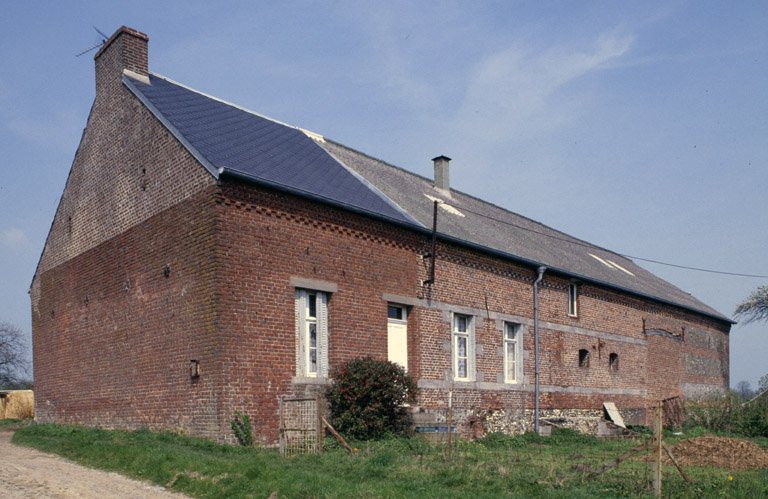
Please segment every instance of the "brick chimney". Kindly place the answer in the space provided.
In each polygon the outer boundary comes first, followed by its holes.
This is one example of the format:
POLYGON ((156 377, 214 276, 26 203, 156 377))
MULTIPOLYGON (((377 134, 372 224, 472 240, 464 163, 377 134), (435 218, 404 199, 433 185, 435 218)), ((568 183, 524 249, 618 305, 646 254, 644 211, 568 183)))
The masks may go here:
POLYGON ((148 78, 148 36, 136 30, 123 26, 112 35, 95 55, 96 89, 97 99, 113 90, 115 85, 120 84, 124 70, 133 77, 148 78))
POLYGON ((451 159, 443 155, 433 158, 434 166, 434 183, 435 187, 446 191, 450 191, 450 186, 449 163, 451 159))

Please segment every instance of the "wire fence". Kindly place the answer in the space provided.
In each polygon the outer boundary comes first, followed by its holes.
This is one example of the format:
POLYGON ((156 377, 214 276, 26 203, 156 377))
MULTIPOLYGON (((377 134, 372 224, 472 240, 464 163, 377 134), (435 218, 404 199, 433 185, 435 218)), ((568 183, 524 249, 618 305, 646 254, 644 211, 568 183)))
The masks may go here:
POLYGON ((280 417, 279 447, 281 456, 289 456, 299 454, 316 453, 322 451, 324 428, 321 422, 323 404, 320 398, 281 398, 279 407, 280 417))
POLYGON ((734 405, 711 403, 689 409, 678 398, 662 400, 647 408, 654 417, 656 430, 643 426, 622 428, 599 417, 561 418, 562 425, 543 419, 543 427, 554 429, 549 437, 528 431, 530 424, 521 426, 517 436, 488 432, 484 420, 451 412, 450 405, 443 411, 432 411, 431 419, 422 420, 413 436, 379 444, 358 442, 351 448, 324 418, 322 400, 318 398, 280 398, 280 455, 285 456, 322 452, 325 438, 329 448, 342 444, 351 455, 368 457, 375 462, 395 452, 404 469, 420 469, 441 473, 448 469, 459 476, 456 480, 496 480, 500 477, 559 488, 574 485, 624 495, 662 494, 674 496, 676 490, 685 495, 691 491, 727 485, 739 469, 750 474, 749 494, 761 495, 761 483, 768 484, 768 450, 759 448, 754 443, 731 438, 744 435, 737 428, 744 428, 745 416, 734 405), (715 436, 709 435, 712 426, 682 426, 683 420, 705 422, 714 419, 724 429, 715 436), (606 425, 613 440, 601 439, 578 432, 586 427, 604 429, 606 425), (689 445, 690 441, 698 441, 698 447, 689 445), (702 461, 703 454, 713 459, 702 461))

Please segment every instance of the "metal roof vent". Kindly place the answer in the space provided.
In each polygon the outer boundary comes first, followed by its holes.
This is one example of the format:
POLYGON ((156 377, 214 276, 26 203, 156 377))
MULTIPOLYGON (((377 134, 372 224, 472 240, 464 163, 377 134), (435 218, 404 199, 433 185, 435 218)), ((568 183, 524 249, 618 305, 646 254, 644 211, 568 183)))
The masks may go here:
POLYGON ((443 155, 433 158, 434 166, 434 183, 435 187, 446 191, 450 191, 450 186, 449 163, 451 158, 450 158, 443 155))

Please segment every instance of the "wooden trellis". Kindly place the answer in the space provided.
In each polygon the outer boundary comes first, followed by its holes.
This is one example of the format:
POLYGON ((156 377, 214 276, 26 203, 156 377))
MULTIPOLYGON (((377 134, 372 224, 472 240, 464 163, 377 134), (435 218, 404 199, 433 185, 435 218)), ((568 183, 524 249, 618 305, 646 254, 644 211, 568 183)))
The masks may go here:
POLYGON ((299 454, 318 453, 322 451, 323 439, 322 407, 321 398, 288 398, 280 397, 280 416, 279 447, 281 456, 288 456, 299 454))

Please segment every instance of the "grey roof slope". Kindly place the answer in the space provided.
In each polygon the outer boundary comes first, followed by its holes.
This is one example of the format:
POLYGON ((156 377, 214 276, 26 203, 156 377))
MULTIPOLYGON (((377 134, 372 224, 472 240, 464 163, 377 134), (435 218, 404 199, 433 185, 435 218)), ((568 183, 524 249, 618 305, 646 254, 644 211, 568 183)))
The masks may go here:
POLYGON ((316 142, 300 129, 283 124, 198 92, 159 76, 149 74, 149 84, 124 75, 126 84, 185 146, 217 177, 220 168, 289 188, 403 222, 416 222, 374 188, 324 151, 316 142))
POLYGON ((681 306, 727 321, 731 320, 687 293, 649 272, 621 255, 570 236, 527 218, 453 189, 448 197, 444 191, 435 188, 432 180, 393 166, 332 141, 327 140, 321 145, 331 154, 365 178, 422 224, 429 227, 432 222, 433 198, 437 198, 456 209, 461 215, 445 210, 439 212, 438 232, 524 260, 537 263, 572 276, 604 284, 681 306))
POLYGON ((432 180, 393 166, 337 143, 286 125, 198 92, 159 76, 150 74, 149 84, 124 75, 125 83, 212 174, 218 177, 221 167, 250 180, 284 187, 294 192, 424 230, 432 225, 433 199, 438 198, 454 208, 440 210, 438 232, 448 237, 535 265, 544 265, 555 271, 680 306, 725 321, 731 320, 687 293, 652 274, 628 259, 466 194, 452 189, 449 194, 434 187, 432 180))

